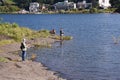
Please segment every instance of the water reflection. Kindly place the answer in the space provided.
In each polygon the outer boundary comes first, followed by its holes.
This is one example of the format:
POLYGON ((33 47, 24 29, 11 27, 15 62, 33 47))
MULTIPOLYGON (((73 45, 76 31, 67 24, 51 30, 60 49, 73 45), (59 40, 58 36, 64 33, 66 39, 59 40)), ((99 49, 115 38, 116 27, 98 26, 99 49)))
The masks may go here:
POLYGON ((62 57, 64 55, 64 51, 63 46, 64 48, 63 44, 63 40, 60 40, 60 44, 61 54, 62 57))
POLYGON ((60 40, 60 46, 61 48, 63 44, 63 40, 60 40))

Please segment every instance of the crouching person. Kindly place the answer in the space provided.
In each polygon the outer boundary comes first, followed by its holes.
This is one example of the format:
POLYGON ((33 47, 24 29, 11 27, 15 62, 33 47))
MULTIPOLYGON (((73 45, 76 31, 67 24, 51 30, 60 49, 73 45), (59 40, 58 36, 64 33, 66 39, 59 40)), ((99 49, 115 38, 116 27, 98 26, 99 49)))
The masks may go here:
POLYGON ((49 32, 54 35, 56 34, 56 33, 55 29, 53 29, 49 32))

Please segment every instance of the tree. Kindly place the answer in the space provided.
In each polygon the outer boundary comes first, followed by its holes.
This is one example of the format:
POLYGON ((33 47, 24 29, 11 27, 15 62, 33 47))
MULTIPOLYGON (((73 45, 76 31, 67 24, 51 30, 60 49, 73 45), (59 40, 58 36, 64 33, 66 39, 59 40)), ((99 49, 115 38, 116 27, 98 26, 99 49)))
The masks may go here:
POLYGON ((29 5, 31 1, 32 2, 31 0, 14 0, 17 4, 17 6, 21 8, 25 8, 27 11, 29 9, 29 5))
POLYGON ((98 0, 91 0, 92 2, 92 4, 93 8, 97 8, 98 6, 98 0))
POLYGON ((54 3, 65 1, 63 0, 54 0, 54 3))
POLYGON ((114 8, 118 8, 114 11, 120 13, 120 0, 110 0, 111 6, 114 8))
POLYGON ((44 3, 44 0, 32 0, 32 2, 44 3))
POLYGON ((53 4, 54 2, 54 0, 44 0, 46 1, 45 4, 53 4))
POLYGON ((117 8, 120 7, 120 0, 110 0, 110 3, 113 8, 117 8))

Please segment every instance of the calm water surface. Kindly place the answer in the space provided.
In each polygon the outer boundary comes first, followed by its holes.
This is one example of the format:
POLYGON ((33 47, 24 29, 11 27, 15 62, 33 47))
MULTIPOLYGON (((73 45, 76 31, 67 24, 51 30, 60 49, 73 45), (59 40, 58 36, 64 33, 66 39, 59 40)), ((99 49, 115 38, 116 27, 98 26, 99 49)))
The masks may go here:
POLYGON ((10 15, 1 14, 0 16, 4 19, 3 21, 11 22, 11 23, 15 22, 22 26, 26 26, 32 29, 38 30, 39 29, 46 29, 51 30, 52 28, 56 29, 58 35, 59 33, 59 29, 62 27, 64 29, 65 35, 69 35, 73 36, 73 39, 69 41, 63 41, 63 43, 61 46, 59 42, 54 44, 52 48, 36 49, 30 49, 29 52, 31 53, 35 53, 38 55, 36 61, 40 61, 52 70, 59 72, 61 76, 68 79, 69 80, 120 80, 120 43, 116 44, 114 44, 113 36, 120 40, 120 14, 56 14, 50 15, 46 14, 38 15, 10 15))

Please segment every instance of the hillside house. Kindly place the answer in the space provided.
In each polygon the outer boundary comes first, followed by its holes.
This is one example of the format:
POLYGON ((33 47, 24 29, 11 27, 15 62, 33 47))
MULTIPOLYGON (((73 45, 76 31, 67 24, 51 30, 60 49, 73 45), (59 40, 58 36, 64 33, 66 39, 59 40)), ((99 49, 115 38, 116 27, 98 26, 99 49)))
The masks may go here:
POLYGON ((59 2, 55 4, 54 5, 55 10, 61 10, 61 9, 65 10, 72 9, 76 9, 76 3, 72 2, 68 2, 68 0, 63 1, 65 2, 59 2))
POLYGON ((30 4, 29 9, 30 13, 35 13, 39 12, 39 3, 35 2, 31 3, 30 4))
POLYGON ((78 1, 77 6, 78 9, 87 8, 92 8, 92 3, 87 3, 86 0, 81 1, 83 2, 79 2, 78 1))
POLYGON ((108 2, 111 0, 99 0, 99 5, 100 7, 105 9, 111 6, 112 5, 108 2))

